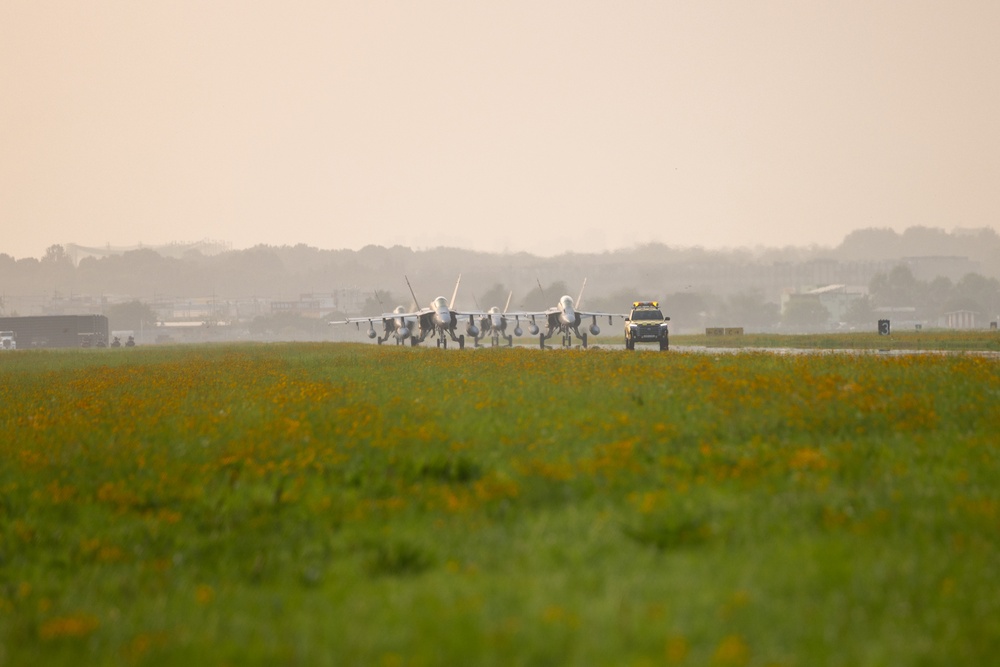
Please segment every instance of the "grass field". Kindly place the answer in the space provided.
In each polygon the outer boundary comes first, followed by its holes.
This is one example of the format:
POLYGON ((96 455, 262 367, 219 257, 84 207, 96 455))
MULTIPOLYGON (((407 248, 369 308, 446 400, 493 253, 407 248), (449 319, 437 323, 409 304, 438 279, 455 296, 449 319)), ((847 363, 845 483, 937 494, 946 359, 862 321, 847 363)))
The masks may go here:
MULTIPOLYGON (((800 334, 754 333, 723 335, 691 334, 670 334, 671 348, 682 348, 771 349, 776 348, 848 351, 871 350, 900 351, 963 351, 1000 352, 1000 332, 988 329, 964 330, 929 329, 920 331, 896 331, 889 335, 880 335, 876 332, 837 332, 800 334)), ((604 329, 600 336, 589 336, 589 346, 623 349, 624 337, 613 327, 604 329)), ((537 336, 514 338, 516 345, 531 348, 538 348, 537 336)), ((636 350, 657 350, 656 344, 638 342, 636 350)), ((547 342, 547 347, 560 348, 560 341, 556 338, 547 342)), ((579 347, 580 340, 573 338, 573 347, 579 347)))
POLYGON ((981 329, 966 331, 944 330, 911 331, 895 332, 890 335, 880 335, 876 332, 838 332, 822 334, 791 334, 699 335, 672 336, 672 342, 676 345, 695 345, 713 347, 764 348, 832 349, 839 350, 872 349, 899 350, 957 350, 1000 351, 1000 331, 981 329))
POLYGON ((348 344, 288 344, 10 353, 0 359, 0 665, 783 665, 988 665, 1000 654, 1000 362, 970 355, 817 355, 637 353, 613 350, 448 350, 348 344))

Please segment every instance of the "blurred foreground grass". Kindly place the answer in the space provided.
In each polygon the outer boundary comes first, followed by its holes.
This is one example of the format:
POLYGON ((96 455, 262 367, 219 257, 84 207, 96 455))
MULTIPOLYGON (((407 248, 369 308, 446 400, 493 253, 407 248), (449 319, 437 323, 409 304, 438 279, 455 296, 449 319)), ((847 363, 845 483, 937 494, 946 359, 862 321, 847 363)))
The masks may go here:
POLYGON ((636 354, 627 351, 498 349, 447 351, 339 343, 21 353, 0 356, 0 547, 0 665, 366 664, 377 665, 985 665, 1000 655, 1000 446, 1000 368, 996 360, 970 356, 636 354))
POLYGON ((880 335, 876 332, 843 332, 816 334, 765 334, 751 333, 740 335, 713 335, 697 334, 675 335, 671 337, 672 344, 714 347, 747 348, 780 348, 848 350, 921 350, 962 351, 1000 351, 1000 333, 995 330, 932 330, 922 331, 895 331, 889 335, 880 335))

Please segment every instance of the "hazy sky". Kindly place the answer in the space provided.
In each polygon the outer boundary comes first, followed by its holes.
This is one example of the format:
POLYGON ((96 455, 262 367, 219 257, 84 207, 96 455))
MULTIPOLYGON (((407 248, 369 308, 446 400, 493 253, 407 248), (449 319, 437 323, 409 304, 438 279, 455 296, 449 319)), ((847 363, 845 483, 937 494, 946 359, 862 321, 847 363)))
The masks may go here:
POLYGON ((587 1, 411 1, 0 0, 0 253, 38 257, 53 243, 130 245, 215 239, 240 248, 262 243, 341 248, 401 244, 421 248, 448 245, 493 251, 596 251, 656 241, 678 246, 837 245, 850 230, 866 227, 998 227, 1000 205, 1000 2, 993 0, 587 1))

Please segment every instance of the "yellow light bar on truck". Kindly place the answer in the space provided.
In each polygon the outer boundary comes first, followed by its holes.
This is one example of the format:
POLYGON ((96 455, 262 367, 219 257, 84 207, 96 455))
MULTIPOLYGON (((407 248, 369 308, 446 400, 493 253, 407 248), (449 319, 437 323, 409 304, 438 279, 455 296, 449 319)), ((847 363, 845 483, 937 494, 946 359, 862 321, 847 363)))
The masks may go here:
POLYGON ((658 308, 658 301, 637 301, 633 303, 633 308, 645 307, 649 307, 658 308))

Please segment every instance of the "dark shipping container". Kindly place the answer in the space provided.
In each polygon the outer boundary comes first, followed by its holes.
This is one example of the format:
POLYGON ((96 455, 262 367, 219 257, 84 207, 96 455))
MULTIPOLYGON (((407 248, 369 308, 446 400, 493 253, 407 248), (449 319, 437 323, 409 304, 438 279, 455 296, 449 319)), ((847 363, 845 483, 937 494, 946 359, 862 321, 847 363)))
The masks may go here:
POLYGON ((83 347, 100 347, 109 345, 109 319, 103 315, 66 315, 59 316, 0 317, 0 330, 14 331, 17 349, 83 347))

